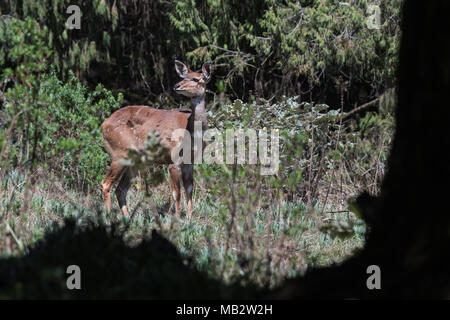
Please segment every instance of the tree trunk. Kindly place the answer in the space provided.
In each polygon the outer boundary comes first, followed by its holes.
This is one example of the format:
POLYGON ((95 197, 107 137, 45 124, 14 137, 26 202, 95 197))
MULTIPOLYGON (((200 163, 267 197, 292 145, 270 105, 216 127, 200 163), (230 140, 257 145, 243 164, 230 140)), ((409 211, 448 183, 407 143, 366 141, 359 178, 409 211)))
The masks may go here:
POLYGON ((450 298, 450 211, 446 200, 449 195, 450 149, 449 130, 450 108, 447 95, 450 90, 450 48, 449 19, 439 18, 442 13, 450 12, 450 1, 441 0, 428 2, 408 1, 404 5, 398 81, 398 106, 396 114, 396 132, 386 174, 380 196, 374 200, 366 194, 359 196, 358 201, 369 230, 364 249, 341 265, 312 270, 303 277, 287 282, 282 289, 274 293, 273 297, 290 298, 450 298), (368 290, 366 282, 371 275, 366 272, 369 265, 378 265, 381 271, 381 290, 368 290))

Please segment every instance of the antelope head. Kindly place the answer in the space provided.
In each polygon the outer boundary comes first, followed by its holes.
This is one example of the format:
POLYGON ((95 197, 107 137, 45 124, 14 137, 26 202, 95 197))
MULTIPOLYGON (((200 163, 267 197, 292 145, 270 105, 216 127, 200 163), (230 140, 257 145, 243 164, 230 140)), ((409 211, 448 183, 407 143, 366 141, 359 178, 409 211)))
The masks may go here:
POLYGON ((206 91, 206 84, 209 82, 211 74, 211 64, 208 62, 204 63, 202 67, 201 72, 194 72, 189 69, 185 64, 177 60, 175 62, 175 68, 178 75, 184 80, 182 80, 174 86, 174 90, 178 93, 190 98, 194 98, 199 97, 204 95, 206 91))

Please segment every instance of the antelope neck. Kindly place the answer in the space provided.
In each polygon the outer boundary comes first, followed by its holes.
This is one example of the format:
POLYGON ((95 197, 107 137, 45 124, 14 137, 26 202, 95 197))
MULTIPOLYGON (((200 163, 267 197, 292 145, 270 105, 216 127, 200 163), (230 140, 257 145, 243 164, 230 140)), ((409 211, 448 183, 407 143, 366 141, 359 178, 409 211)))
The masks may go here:
POLYGON ((201 121, 202 123, 202 129, 204 132, 207 128, 207 121, 205 107, 205 94, 202 95, 197 97, 196 97, 191 100, 192 106, 192 112, 189 123, 189 131, 192 132, 194 128, 193 124, 194 125, 193 121, 201 121))

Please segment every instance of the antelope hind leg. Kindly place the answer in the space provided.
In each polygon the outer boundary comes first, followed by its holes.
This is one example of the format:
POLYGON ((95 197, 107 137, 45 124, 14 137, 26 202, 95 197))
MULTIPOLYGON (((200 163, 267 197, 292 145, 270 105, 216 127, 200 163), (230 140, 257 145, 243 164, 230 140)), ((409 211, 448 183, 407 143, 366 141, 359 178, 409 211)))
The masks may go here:
POLYGON ((104 199, 105 207, 107 212, 110 212, 112 207, 111 202, 111 196, 110 194, 112 185, 117 181, 120 179, 124 169, 125 169, 124 165, 123 165, 116 161, 112 161, 111 165, 105 177, 102 181, 101 183, 102 189, 104 195, 104 199))

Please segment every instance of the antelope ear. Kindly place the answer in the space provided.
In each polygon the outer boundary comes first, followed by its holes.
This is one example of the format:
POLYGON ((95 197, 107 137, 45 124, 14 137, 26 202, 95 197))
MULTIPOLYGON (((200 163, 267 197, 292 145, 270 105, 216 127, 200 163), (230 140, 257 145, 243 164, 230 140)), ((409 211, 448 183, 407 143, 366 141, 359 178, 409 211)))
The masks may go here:
POLYGON ((177 60, 175 60, 175 67, 176 71, 181 78, 183 78, 188 74, 189 70, 189 68, 183 63, 177 60))
POLYGON ((202 67, 202 72, 206 82, 208 82, 210 80, 211 76, 211 63, 209 62, 205 62, 202 67))

